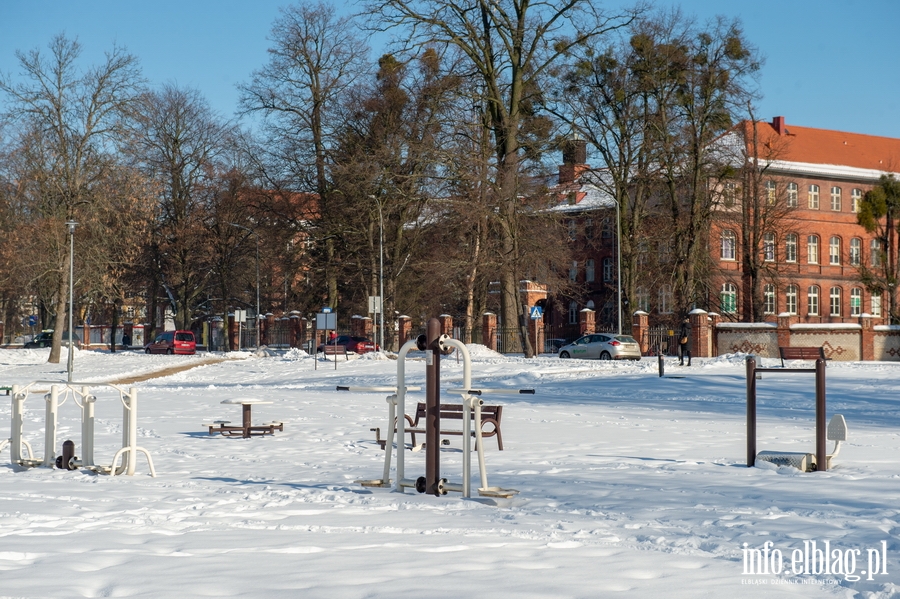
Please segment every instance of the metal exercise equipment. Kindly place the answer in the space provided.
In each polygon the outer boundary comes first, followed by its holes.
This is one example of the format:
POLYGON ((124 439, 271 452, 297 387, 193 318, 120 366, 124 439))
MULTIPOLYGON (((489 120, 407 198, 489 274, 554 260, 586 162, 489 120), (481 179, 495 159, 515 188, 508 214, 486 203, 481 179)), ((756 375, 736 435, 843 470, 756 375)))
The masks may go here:
POLYGON ((472 434, 474 428, 476 447, 483 449, 477 451, 480 479, 479 496, 504 498, 519 494, 517 490, 489 486, 485 462, 481 426, 481 394, 511 394, 534 393, 533 389, 520 390, 504 389, 471 389, 471 357, 465 344, 440 333, 439 320, 432 319, 428 321, 427 334, 403 345, 398 356, 397 387, 338 387, 339 390, 358 391, 394 391, 388 398, 388 432, 385 447, 385 460, 382 479, 358 480, 360 485, 374 487, 392 487, 399 493, 411 488, 439 496, 451 491, 460 493, 467 498, 471 496, 471 468, 472 434), (463 470, 461 483, 452 483, 440 476, 440 418, 439 414, 440 356, 453 348, 457 349, 463 357, 463 388, 449 389, 449 393, 461 395, 463 407, 463 470), (412 348, 426 351, 426 416, 425 475, 414 479, 405 477, 405 392, 419 388, 405 386, 405 359, 412 348), (389 479, 392 455, 395 440, 397 450, 396 481, 389 479))
POLYGON ((836 456, 839 443, 831 456, 827 454, 826 446, 828 438, 841 441, 846 439, 846 424, 842 416, 838 415, 826 429, 826 395, 825 374, 826 362, 823 358, 816 359, 815 368, 758 368, 756 357, 750 355, 746 361, 747 413, 747 467, 754 466, 758 458, 778 464, 791 465, 805 471, 817 470, 826 472, 832 458, 836 456), (816 414, 815 418, 816 436, 815 454, 810 454, 795 452, 776 452, 770 451, 757 453, 756 409, 757 403, 757 373, 766 372, 785 374, 815 373, 815 390, 816 414), (839 429, 843 422, 843 430, 839 429))
POLYGON ((55 452, 58 423, 58 409, 71 397, 82 413, 81 447, 82 458, 74 458, 74 446, 64 447, 67 460, 60 466, 67 469, 84 468, 99 473, 114 475, 126 474, 133 475, 136 469, 137 453, 142 452, 147 459, 151 476, 156 476, 151 456, 147 450, 137 445, 137 390, 133 387, 126 390, 114 384, 92 383, 62 383, 58 381, 34 381, 24 386, 12 385, 11 437, 0 444, 0 452, 9 444, 12 464, 29 467, 54 467, 57 457, 55 452), (91 393, 91 386, 111 387, 116 390, 123 405, 123 425, 122 448, 116 452, 109 466, 97 465, 94 461, 94 426, 95 422, 94 407, 97 397, 91 393), (45 395, 45 428, 43 457, 36 458, 31 446, 23 437, 25 401, 32 392, 31 388, 38 384, 51 384, 50 392, 45 395), (29 457, 23 457, 23 448, 29 457), (121 457, 122 463, 116 466, 121 457))

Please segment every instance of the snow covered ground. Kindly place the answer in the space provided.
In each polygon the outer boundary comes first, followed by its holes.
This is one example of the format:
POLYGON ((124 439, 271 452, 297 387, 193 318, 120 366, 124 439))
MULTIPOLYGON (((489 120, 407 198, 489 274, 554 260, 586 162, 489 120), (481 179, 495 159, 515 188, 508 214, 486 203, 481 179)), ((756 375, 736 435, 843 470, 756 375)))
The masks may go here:
MULTIPOLYGON (((336 385, 395 385, 397 362, 375 354, 332 365, 296 351, 263 357, 244 352, 204 366, 207 356, 150 356, 139 353, 77 352, 75 381, 109 382, 195 362, 198 367, 138 383, 140 445, 151 452, 158 476, 152 479, 142 454, 134 477, 9 465, 9 447, 2 452, 0 468, 0 597, 33 598, 111 597, 438 598, 483 596, 527 598, 606 597, 840 597, 883 598, 900 596, 900 459, 900 363, 833 363, 827 365, 828 413, 844 413, 851 433, 832 471, 808 474, 784 467, 746 468, 744 355, 696 361, 691 368, 668 365, 668 374, 684 378, 659 378, 656 361, 609 363, 506 357, 472 345, 474 385, 489 388, 536 388, 536 395, 486 396, 486 403, 504 405, 502 428, 505 451, 498 451, 495 438, 485 439, 489 484, 521 491, 512 499, 441 497, 360 487, 354 480, 380 478, 384 457, 369 428, 387 425, 386 393, 340 393, 336 385), (254 408, 254 421, 283 420, 285 432, 250 439, 210 437, 200 424, 215 419, 240 420, 239 407, 219 403, 240 396, 272 401, 254 408), (748 574, 748 555, 767 555, 768 574, 755 563, 748 574), (808 560, 828 546, 828 571, 808 560), (869 564, 884 555, 888 563, 869 564)), ((765 373, 759 383, 759 448, 814 452, 814 375, 765 373)), ((0 386, 65 377, 65 351, 60 365, 46 364, 48 350, 0 350, 0 386)), ((115 394, 98 386, 95 461, 108 464, 121 443, 122 409, 115 394)), ((43 451, 44 402, 40 391, 26 400, 25 436, 40 455, 43 451)), ((80 412, 70 399, 60 407, 58 447, 68 438, 80 445, 80 412)), ((441 452, 441 475, 459 482, 462 467, 459 436, 441 452)), ((442 363, 443 389, 460 384, 462 367, 452 355, 442 363)), ((425 382, 422 355, 407 360, 408 385, 425 382)), ((424 475, 424 452, 406 452, 407 477, 424 475)), ((0 426, 9 426, 10 401, 0 400, 0 426)))

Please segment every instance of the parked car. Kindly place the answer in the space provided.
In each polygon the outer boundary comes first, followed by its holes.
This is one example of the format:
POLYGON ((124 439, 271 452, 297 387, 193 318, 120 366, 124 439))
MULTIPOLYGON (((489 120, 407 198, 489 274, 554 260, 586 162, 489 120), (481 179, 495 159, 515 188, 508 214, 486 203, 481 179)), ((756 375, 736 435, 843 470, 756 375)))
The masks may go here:
POLYGON ((560 348, 558 357, 562 359, 575 358, 590 358, 604 360, 615 360, 622 359, 641 360, 641 354, 639 344, 633 337, 626 335, 604 334, 589 334, 583 336, 575 341, 560 348))
POLYGON ((195 337, 192 331, 184 330, 177 330, 173 331, 167 331, 157 335, 154 341, 145 345, 145 352, 149 354, 154 353, 191 355, 196 353, 196 342, 195 337))
MULTIPOLYGON (((54 330, 45 330, 32 338, 32 340, 24 344, 24 348, 30 349, 33 348, 51 347, 54 330)), ((62 338, 62 346, 68 346, 69 339, 69 335, 68 331, 63 331, 62 338)), ((73 333, 73 337, 76 348, 81 348, 81 339, 77 333, 73 333)))
MULTIPOLYGON (((372 352, 378 349, 376 344, 368 338, 359 336, 340 335, 335 338, 328 341, 326 345, 343 345, 348 352, 353 352, 358 354, 362 354, 372 352)), ((320 344, 317 349, 317 352, 324 352, 324 348, 326 344, 320 344)))

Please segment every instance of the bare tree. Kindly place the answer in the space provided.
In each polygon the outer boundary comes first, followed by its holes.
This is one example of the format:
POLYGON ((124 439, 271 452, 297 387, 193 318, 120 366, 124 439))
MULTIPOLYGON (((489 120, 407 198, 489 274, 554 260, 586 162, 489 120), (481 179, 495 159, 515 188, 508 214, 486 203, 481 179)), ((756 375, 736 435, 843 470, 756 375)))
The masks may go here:
POLYGON ((898 241, 898 227, 900 227, 900 182, 891 173, 880 176, 877 186, 864 194, 857 217, 858 223, 870 233, 874 233, 880 247, 873 250, 872 266, 861 265, 860 272, 861 280, 874 295, 888 291, 888 311, 891 325, 900 323, 900 305, 897 298, 897 285, 900 278, 900 262, 897 255, 898 241))
MULTIPOLYGON (((28 150, 27 167, 31 176, 18 182, 29 189, 22 191, 32 197, 34 214, 51 219, 60 227, 64 221, 82 219, 82 209, 97 201, 100 195, 98 190, 111 162, 110 151, 116 141, 121 117, 132 106, 141 82, 136 59, 121 48, 112 48, 101 65, 79 73, 78 60, 82 50, 79 43, 59 35, 49 43, 49 57, 37 50, 16 53, 23 76, 19 81, 8 76, 0 77, 0 92, 8 97, 8 116, 18 124, 22 150, 28 150)), ((66 252, 57 251, 48 270, 52 273, 56 318, 49 362, 59 363, 62 334, 65 328, 68 273, 66 252)))
POLYGON ((369 11, 381 15, 386 26, 402 26, 414 44, 425 46, 436 44, 457 48, 467 59, 466 68, 480 85, 485 116, 484 126, 491 131, 495 161, 494 191, 500 242, 501 318, 505 326, 516 325, 525 355, 535 355, 525 332, 525 317, 517 283, 528 266, 523 260, 520 244, 523 237, 520 207, 529 121, 534 117, 535 96, 542 87, 542 81, 572 47, 589 42, 608 31, 628 23, 635 13, 627 11, 620 15, 606 16, 595 11, 593 4, 585 0, 564 0, 534 4, 526 0, 479 0, 473 4, 454 0, 388 0, 369 4, 369 11))
POLYGON ((332 217, 332 196, 328 171, 328 155, 333 142, 333 136, 342 121, 340 111, 347 92, 366 71, 368 49, 354 34, 355 29, 349 17, 337 17, 334 6, 324 3, 303 2, 283 9, 272 30, 271 62, 253 74, 250 82, 241 86, 242 96, 241 104, 244 111, 262 113, 265 117, 264 128, 270 154, 262 161, 268 165, 266 187, 318 194, 319 216, 315 222, 296 223, 308 228, 310 236, 321 240, 324 250, 327 298, 330 307, 336 307, 339 295, 336 263, 338 222, 332 217))

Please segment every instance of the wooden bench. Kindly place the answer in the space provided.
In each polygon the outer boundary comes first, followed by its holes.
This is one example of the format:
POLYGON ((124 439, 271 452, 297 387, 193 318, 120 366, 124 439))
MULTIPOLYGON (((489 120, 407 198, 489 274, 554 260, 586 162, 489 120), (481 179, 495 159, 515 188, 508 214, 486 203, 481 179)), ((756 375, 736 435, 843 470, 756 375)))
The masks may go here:
POLYGON ((781 359, 782 367, 784 367, 784 360, 810 360, 827 359, 825 355, 823 347, 779 347, 779 351, 781 359))
MULTIPOLYGON (((502 406, 481 405, 482 438, 496 436, 499 450, 503 450, 502 437, 500 427, 500 422, 502 414, 502 406), (487 424, 491 425, 490 430, 484 430, 487 424)), ((416 447, 416 434, 425 434, 426 404, 419 401, 414 418, 403 414, 409 426, 404 431, 410 435, 413 447, 416 447)), ((459 404, 439 404, 441 424, 440 435, 463 435, 463 430, 444 429, 444 420, 463 420, 463 406, 459 404)), ((376 433, 376 441, 383 450, 386 446, 386 440, 380 439, 380 428, 369 429, 376 433)), ((475 416, 473 410, 472 415, 473 421, 475 416)), ((472 436, 475 437, 475 431, 472 431, 472 436)))
POLYGON ((329 345, 327 344, 323 346, 323 354, 326 356, 332 355, 334 356, 343 355, 347 361, 349 359, 348 354, 345 345, 329 345))

